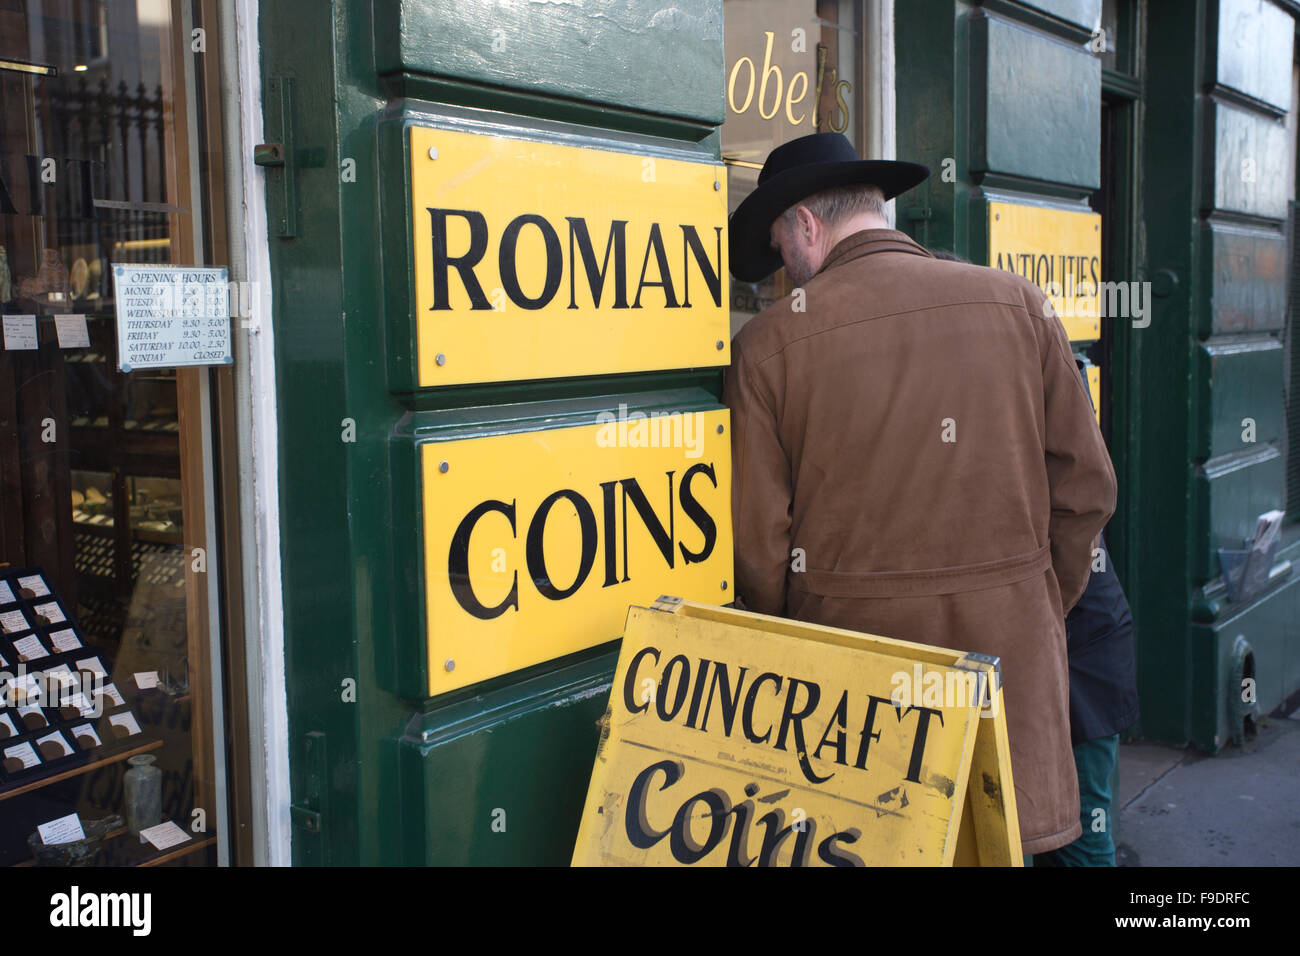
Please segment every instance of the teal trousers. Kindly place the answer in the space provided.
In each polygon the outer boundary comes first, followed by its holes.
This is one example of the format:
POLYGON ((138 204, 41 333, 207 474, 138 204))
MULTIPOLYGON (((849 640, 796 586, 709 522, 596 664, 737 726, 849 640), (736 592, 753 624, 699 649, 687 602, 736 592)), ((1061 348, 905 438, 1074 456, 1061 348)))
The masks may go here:
POLYGON ((1114 796, 1111 789, 1112 776, 1117 759, 1119 734, 1083 742, 1073 748, 1080 793, 1082 836, 1072 843, 1052 851, 1026 858, 1027 865, 1050 867, 1103 867, 1115 865, 1115 847, 1112 836, 1112 812, 1114 796))

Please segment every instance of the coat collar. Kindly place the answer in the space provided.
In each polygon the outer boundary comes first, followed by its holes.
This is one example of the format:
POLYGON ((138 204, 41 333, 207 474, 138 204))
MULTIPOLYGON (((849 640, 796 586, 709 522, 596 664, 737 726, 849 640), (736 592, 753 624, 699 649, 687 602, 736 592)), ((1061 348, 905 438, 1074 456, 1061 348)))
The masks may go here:
POLYGON ((818 274, 825 272, 848 261, 879 252, 902 252, 934 258, 931 253, 904 233, 894 229, 865 229, 844 238, 831 249, 818 274))

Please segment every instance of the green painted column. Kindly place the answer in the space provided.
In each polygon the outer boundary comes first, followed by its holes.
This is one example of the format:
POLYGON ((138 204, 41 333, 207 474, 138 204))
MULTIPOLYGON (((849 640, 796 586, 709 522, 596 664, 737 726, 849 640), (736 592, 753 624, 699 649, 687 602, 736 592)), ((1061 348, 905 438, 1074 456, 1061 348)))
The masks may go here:
POLYGON ((1133 336, 1133 388, 1138 394, 1139 418, 1132 424, 1143 450, 1136 502, 1144 530, 1136 536, 1130 592, 1139 629, 1138 658, 1143 735, 1175 743, 1191 743, 1213 752, 1242 731, 1242 713, 1268 711, 1299 685, 1295 641, 1288 634, 1297 609, 1295 585, 1275 585, 1249 601, 1228 601, 1217 549, 1242 547, 1261 513, 1282 506, 1284 483, 1281 448, 1283 368, 1280 334, 1285 318, 1285 167, 1289 150, 1282 119, 1290 99, 1292 18, 1272 4, 1221 0, 1179 10, 1156 4, 1150 10, 1148 57, 1160 56, 1147 87, 1143 201, 1146 212, 1147 258, 1156 295, 1151 327, 1133 336), (1253 707, 1242 700, 1243 667, 1259 678, 1253 707))
POLYGON ((1197 259, 1190 264, 1199 294, 1191 304, 1192 345, 1192 502, 1190 547, 1193 625, 1188 634, 1192 679, 1186 735, 1198 746, 1211 751, 1242 735, 1244 717, 1267 712, 1300 687, 1300 650, 1294 623, 1300 610, 1300 582, 1286 583, 1283 575, 1256 596, 1229 600, 1218 550, 1239 549, 1254 533, 1259 514, 1285 507, 1283 338, 1285 323, 1289 159, 1295 155, 1295 136, 1284 125, 1292 94, 1294 18, 1276 4, 1251 0, 1219 0, 1206 6, 1202 44, 1205 52, 1196 103, 1207 160, 1194 194, 1197 259), (1243 691, 1243 679, 1255 682, 1243 691))

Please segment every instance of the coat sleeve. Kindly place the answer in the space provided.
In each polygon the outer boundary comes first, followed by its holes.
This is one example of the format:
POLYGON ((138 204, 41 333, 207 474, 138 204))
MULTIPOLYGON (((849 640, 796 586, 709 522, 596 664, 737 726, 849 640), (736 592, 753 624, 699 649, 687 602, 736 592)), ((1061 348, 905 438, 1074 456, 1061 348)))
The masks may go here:
POLYGON ((1046 307, 1046 326, 1050 329, 1043 371, 1045 411, 1045 460, 1050 493, 1051 512, 1049 531, 1052 564, 1061 593, 1063 613, 1068 613, 1082 596, 1088 581, 1094 544, 1115 508, 1117 487, 1112 463, 1092 410, 1091 402, 1070 349, 1067 335, 1061 321, 1046 307))
POLYGON ((778 424, 769 393, 756 378, 755 370, 737 343, 733 348, 733 363, 725 375, 723 400, 731 412, 732 462, 732 520, 734 532, 737 595, 748 610, 778 616, 784 613, 786 572, 790 560, 791 497, 790 462, 779 438, 778 424))

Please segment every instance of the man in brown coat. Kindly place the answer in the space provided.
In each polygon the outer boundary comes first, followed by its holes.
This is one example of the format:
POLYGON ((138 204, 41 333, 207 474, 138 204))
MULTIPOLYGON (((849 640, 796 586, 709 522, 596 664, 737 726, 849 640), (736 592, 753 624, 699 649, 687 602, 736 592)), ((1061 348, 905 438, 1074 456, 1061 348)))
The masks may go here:
POLYGON ((723 395, 733 421, 733 500, 738 596, 750 610, 1000 657, 1022 844, 1027 855, 1063 846, 1080 836, 1078 783, 1071 750, 1064 617, 1086 586, 1094 541, 1115 507, 1115 476, 1061 323, 1037 286, 1001 270, 939 261, 884 219, 884 201, 923 180, 929 171, 914 164, 859 160, 845 137, 823 132, 774 149, 753 192, 731 218, 731 269, 738 279, 756 282, 784 263, 797 289, 750 321, 736 337, 723 395))

